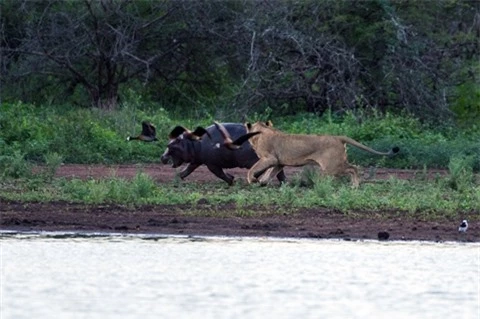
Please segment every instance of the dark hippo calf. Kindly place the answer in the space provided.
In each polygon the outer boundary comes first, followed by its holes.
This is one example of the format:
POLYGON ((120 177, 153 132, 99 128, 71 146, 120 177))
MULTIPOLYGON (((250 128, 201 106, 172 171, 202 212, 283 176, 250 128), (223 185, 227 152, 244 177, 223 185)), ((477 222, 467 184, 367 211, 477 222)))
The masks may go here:
MULTIPOLYGON (((188 163, 187 167, 179 173, 180 178, 184 179, 201 165, 206 165, 208 169, 218 177, 225 181, 230 185, 233 185, 234 176, 224 172, 223 168, 251 168, 259 159, 249 143, 245 142, 240 148, 233 150, 224 146, 224 138, 214 124, 206 128, 206 133, 199 137, 195 132, 203 132, 198 129, 193 133, 181 127, 177 127, 169 134, 170 140, 165 151, 161 157, 162 164, 167 164, 170 160, 174 168, 178 167, 184 163, 188 163)), ((236 139, 248 133, 244 124, 237 123, 222 123, 232 139, 236 139)), ((282 169, 276 176, 281 183, 286 181, 286 177, 282 169)))

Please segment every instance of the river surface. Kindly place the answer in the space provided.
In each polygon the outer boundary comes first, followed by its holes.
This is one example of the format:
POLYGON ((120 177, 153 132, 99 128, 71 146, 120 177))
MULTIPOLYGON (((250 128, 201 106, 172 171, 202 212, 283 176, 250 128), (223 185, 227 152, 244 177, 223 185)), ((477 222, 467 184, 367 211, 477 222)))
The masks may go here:
POLYGON ((0 319, 45 318, 251 318, 422 318, 480 318, 480 245, 476 243, 379 242, 373 241, 306 240, 269 238, 183 237, 162 236, 84 235, 50 233, 30 234, 0 233, 0 256, 1 276, 0 319))

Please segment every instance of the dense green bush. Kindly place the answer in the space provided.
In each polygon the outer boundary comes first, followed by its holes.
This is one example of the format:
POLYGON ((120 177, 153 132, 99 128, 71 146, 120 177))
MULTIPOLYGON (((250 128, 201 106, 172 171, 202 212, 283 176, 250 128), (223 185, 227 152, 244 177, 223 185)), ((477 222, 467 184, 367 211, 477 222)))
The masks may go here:
POLYGON ((371 166, 401 168, 421 168, 425 166, 432 168, 447 168, 452 156, 470 156, 474 159, 472 166, 476 172, 480 170, 480 132, 477 127, 472 127, 468 130, 461 130, 452 126, 447 126, 435 129, 408 115, 396 115, 389 113, 382 115, 375 112, 370 114, 348 112, 343 117, 328 115, 320 117, 310 114, 305 114, 274 120, 274 125, 284 131, 292 133, 324 134, 329 135, 346 135, 370 147, 380 151, 387 151, 397 145, 401 150, 396 156, 388 158, 376 156, 351 146, 348 147, 349 161, 362 166, 371 166))
MULTIPOLYGON (((11 104, 5 103, 0 106, 0 168, 4 175, 12 177, 24 176, 30 170, 29 165, 34 163, 47 164, 51 167, 59 166, 59 161, 66 163, 138 163, 157 162, 168 141, 167 135, 175 125, 183 125, 188 128, 210 125, 214 119, 228 121, 228 118, 214 118, 207 115, 203 117, 174 118, 160 106, 144 105, 133 95, 116 111, 108 111, 97 109, 73 109, 67 106, 57 106, 43 107, 19 103, 11 104), (140 133, 142 120, 149 120, 156 124, 159 141, 154 143, 126 142, 126 136, 140 133)), ((480 171, 480 131, 474 127, 461 130, 452 126, 432 128, 412 117, 387 113, 383 115, 374 112, 370 114, 349 112, 341 116, 327 114, 321 117, 306 113, 287 117, 275 118, 266 110, 264 114, 254 114, 248 121, 272 119, 276 127, 286 132, 316 134, 347 135, 375 149, 386 151, 395 146, 400 147, 400 154, 390 158, 378 157, 352 147, 348 147, 349 158, 351 162, 363 166, 406 168, 447 168, 452 158, 456 156, 467 156, 471 158, 473 171, 480 171)))
MULTIPOLYGON (((135 142, 127 143, 126 136, 138 134, 141 130, 141 121, 150 118, 143 112, 126 108, 114 113, 107 112, 96 109, 72 109, 66 106, 44 108, 18 103, 16 104, 2 104, 0 112, 0 151, 3 156, 12 156, 17 152, 21 152, 26 160, 39 163, 45 162, 45 154, 56 153, 63 158, 66 163, 114 163, 140 161, 154 161, 161 153, 161 149, 156 145, 147 145, 135 142)), ((152 121, 160 124, 159 136, 165 136, 170 123, 165 113, 151 117, 152 121)))
POLYGON ((443 141, 461 134, 466 131, 455 131, 453 125, 435 129, 408 114, 396 114, 389 112, 383 114, 374 110, 371 112, 362 111, 352 112, 347 112, 341 115, 335 115, 328 113, 320 117, 309 113, 305 113, 283 117, 274 121, 274 125, 286 132, 293 133, 321 134, 338 135, 345 135, 360 141, 365 142, 379 139, 390 136, 399 139, 420 139, 426 143, 443 141))

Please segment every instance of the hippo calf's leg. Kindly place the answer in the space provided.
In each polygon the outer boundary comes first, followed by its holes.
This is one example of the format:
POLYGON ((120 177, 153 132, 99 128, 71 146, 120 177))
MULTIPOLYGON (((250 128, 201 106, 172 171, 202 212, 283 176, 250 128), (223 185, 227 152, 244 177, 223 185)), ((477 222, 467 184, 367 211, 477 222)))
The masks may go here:
POLYGON ((233 183, 234 177, 233 176, 229 174, 224 172, 222 168, 218 166, 208 165, 207 164, 207 168, 214 174, 229 184, 230 186, 234 184, 233 183))
POLYGON ((179 173, 179 177, 182 179, 186 178, 189 175, 197 168, 201 165, 195 164, 190 164, 192 163, 188 164, 186 168, 179 173))

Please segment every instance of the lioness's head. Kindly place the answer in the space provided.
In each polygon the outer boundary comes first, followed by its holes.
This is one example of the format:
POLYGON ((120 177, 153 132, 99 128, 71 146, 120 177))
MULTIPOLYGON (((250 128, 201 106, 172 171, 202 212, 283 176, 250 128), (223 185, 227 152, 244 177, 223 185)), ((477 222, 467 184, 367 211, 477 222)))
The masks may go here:
POLYGON ((254 123, 246 123, 245 126, 248 134, 249 133, 253 133, 258 132, 262 133, 251 137, 249 138, 250 143, 254 148, 255 149, 261 137, 262 136, 266 137, 266 134, 268 137, 268 135, 277 131, 273 128, 273 124, 271 121, 263 122, 258 121, 254 123))
POLYGON ((258 121, 252 124, 250 123, 249 122, 245 124, 247 131, 247 133, 260 132, 268 131, 272 131, 273 129, 273 124, 270 120, 266 122, 262 122, 258 121))

